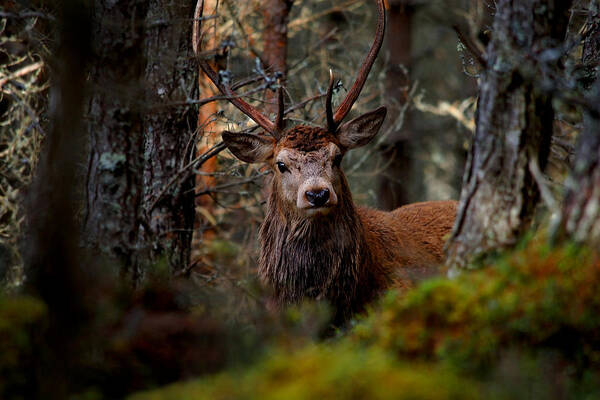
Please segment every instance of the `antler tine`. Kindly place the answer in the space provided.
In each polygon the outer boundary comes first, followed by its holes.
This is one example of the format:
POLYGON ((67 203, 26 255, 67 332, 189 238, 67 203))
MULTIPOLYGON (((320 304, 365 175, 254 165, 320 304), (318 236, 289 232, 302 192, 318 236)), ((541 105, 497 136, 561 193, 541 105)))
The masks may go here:
POLYGON ((327 127, 330 132, 335 133, 337 127, 333 116, 332 105, 332 99, 334 83, 334 75, 331 69, 329 71, 330 75, 329 84, 326 97, 326 109, 327 127))
POLYGON ((377 0, 378 10, 378 16, 375 39, 366 58, 361 66, 356 80, 343 101, 338 107, 333 117, 334 122, 336 126, 342 121, 349 112, 360 93, 363 87, 372 66, 382 45, 385 29, 385 7, 384 0, 377 0))
POLYGON ((212 66, 204 59, 200 56, 201 41, 200 32, 203 13, 204 0, 198 0, 196 6, 194 16, 192 40, 193 49, 196 56, 197 61, 204 72, 218 89, 225 95, 232 104, 277 139, 279 135, 277 126, 254 107, 240 98, 229 86, 224 84, 220 81, 218 72, 214 70, 212 66))

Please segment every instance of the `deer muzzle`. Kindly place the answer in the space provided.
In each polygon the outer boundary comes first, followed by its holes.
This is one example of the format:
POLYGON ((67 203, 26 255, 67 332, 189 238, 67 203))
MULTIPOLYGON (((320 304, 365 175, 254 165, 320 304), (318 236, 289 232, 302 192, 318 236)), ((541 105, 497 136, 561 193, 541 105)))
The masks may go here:
POLYGON ((337 197, 333 188, 329 182, 321 178, 311 178, 304 183, 299 189, 297 199, 297 207, 302 210, 306 210, 309 215, 323 214, 328 212, 330 208, 334 207, 337 203, 337 197))

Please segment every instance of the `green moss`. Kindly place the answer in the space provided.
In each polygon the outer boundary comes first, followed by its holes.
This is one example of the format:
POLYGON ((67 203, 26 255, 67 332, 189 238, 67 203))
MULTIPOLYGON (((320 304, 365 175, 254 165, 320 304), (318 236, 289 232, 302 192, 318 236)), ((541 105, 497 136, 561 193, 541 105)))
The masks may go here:
POLYGON ((595 288, 600 287, 600 265, 598 257, 585 250, 573 246, 551 249, 534 241, 528 246, 496 261, 495 265, 477 271, 465 273, 454 280, 440 278, 425 283, 401 298, 391 293, 381 303, 379 308, 373 312, 354 329, 350 339, 358 343, 375 346, 403 357, 442 360, 448 360, 468 370, 481 371, 492 365, 504 349, 516 347, 528 348, 533 351, 550 348, 559 351, 568 359, 597 363, 600 347, 600 299, 595 288), (574 336, 577 340, 565 340, 567 336, 574 336))
POLYGON ((241 370, 229 370, 217 375, 135 395, 134 400, 203 399, 459 399, 482 398, 530 399, 564 398, 589 399, 600 393, 600 347, 600 258, 591 251, 570 245, 550 249, 542 239, 535 238, 511 253, 500 256, 479 270, 465 272, 454 279, 439 278, 428 281, 405 293, 390 291, 347 335, 318 344, 279 345, 269 356, 241 370), (295 352, 284 351, 295 347, 295 352))
POLYGON ((237 245, 231 241, 225 240, 216 239, 209 242, 209 246, 208 253, 225 260, 229 260, 235 258, 239 252, 239 249, 237 245))
POLYGON ((231 373, 175 385, 133 396, 131 400, 208 399, 262 399, 266 400, 337 399, 474 399, 483 397, 478 385, 470 381, 460 378, 448 371, 423 364, 413 365, 399 363, 383 352, 373 348, 369 349, 356 348, 346 343, 331 345, 310 345, 294 353, 276 352, 244 373, 231 373))

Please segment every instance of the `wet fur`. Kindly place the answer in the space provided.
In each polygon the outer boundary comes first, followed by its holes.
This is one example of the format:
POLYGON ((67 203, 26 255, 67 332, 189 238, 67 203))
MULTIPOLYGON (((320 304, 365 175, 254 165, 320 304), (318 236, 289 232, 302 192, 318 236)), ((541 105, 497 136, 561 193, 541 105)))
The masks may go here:
MULTIPOLYGON (((408 287, 416 280, 434 273, 443 256, 443 246, 445 238, 450 232, 456 213, 456 201, 429 202, 412 204, 388 213, 354 205, 348 184, 342 172, 341 177, 342 183, 339 195, 340 202, 329 214, 310 218, 301 216, 279 197, 278 182, 274 180, 268 203, 267 214, 260 231, 261 251, 259 265, 259 274, 262 280, 273 289, 275 300, 280 304, 297 303, 307 298, 328 300, 336 309, 335 319, 339 322, 364 309, 365 304, 387 287, 408 287)), ((286 147, 293 147, 292 139, 279 144, 286 147)), ((297 140, 301 143, 311 142, 299 136, 297 140)), ((314 137, 313 141, 327 141, 322 137, 314 137)))

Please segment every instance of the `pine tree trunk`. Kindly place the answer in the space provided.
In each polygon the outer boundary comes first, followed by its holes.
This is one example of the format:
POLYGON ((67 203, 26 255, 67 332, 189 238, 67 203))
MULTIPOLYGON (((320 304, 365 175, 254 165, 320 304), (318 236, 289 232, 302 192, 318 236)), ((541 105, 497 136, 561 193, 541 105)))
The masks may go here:
POLYGON ((477 125, 475 136, 467 161, 457 218, 447 246, 448 264, 452 267, 463 267, 477 257, 499 248, 514 245, 521 233, 529 226, 539 197, 539 192, 529 167, 531 163, 537 163, 542 171, 545 167, 548 159, 554 115, 551 97, 539 89, 537 80, 539 75, 537 59, 541 53, 563 42, 567 26, 570 1, 554 0, 522 0, 518 1, 500 0, 497 4, 491 41, 487 49, 487 69, 482 73, 476 121, 477 125))
POLYGON ((134 282, 138 281, 141 272, 138 242, 143 195, 144 149, 144 94, 141 78, 146 67, 144 51, 144 21, 147 11, 146 1, 106 0, 96 0, 94 6, 92 31, 94 59, 90 75, 92 87, 88 120, 90 154, 88 164, 87 195, 87 207, 84 222, 84 232, 87 245, 118 261, 122 267, 121 272, 130 277, 134 282))
MULTIPOLYGON (((216 202, 212 196, 202 195, 195 198, 195 204, 197 208, 192 245, 191 263, 196 264, 204 261, 202 248, 216 238, 216 228, 205 215, 214 215, 216 202)), ((209 152, 211 148, 221 141, 220 133, 221 129, 217 116, 218 110, 218 102, 210 102, 199 107, 197 120, 198 136, 196 155, 200 156, 209 152)), ((200 192, 210 190, 216 186, 216 173, 219 167, 218 158, 215 156, 206 161, 199 169, 200 174, 196 174, 196 191, 200 192)), ((219 91, 198 66, 199 74, 198 85, 200 98, 208 98, 219 95, 219 91)), ((219 0, 204 0, 204 10, 205 15, 218 13, 217 5, 219 0)), ((212 49, 217 49, 217 38, 211 34, 204 37, 203 48, 207 50, 212 49)))
MULTIPOLYGON (((378 204, 380 208, 390 210, 418 200, 423 190, 422 180, 411 179, 413 171, 414 158, 414 136, 411 129, 411 112, 407 111, 402 125, 391 133, 382 147, 381 155, 384 159, 386 168, 378 179, 378 204)), ((386 102, 395 103, 394 107, 388 107, 387 123, 395 122, 399 116, 400 108, 409 100, 407 90, 411 83, 409 73, 407 69, 411 67, 412 19, 417 7, 409 0, 398 0, 390 2, 388 14, 388 31, 385 38, 385 48, 389 57, 390 66, 386 78, 386 102)))
POLYGON ((190 52, 192 4, 162 0, 142 1, 96 0, 93 18, 94 64, 90 74, 93 85, 88 115, 90 142, 87 188, 87 207, 84 221, 85 239, 88 245, 120 263, 122 273, 135 284, 139 283, 145 267, 164 256, 173 272, 186 267, 189 263, 194 214, 193 176, 188 164, 193 153, 193 135, 196 125, 195 110, 185 103, 195 89, 196 68, 190 52))
MULTIPOLYGON (((273 74, 277 72, 281 73, 281 81, 285 82, 287 71, 288 36, 287 25, 290 11, 293 4, 293 0, 268 0, 261 4, 263 14, 264 28, 262 35, 264 46, 263 55, 263 59, 267 65, 265 67, 268 73, 273 74)), ((264 113, 274 115, 277 111, 277 97, 276 92, 267 90, 265 98, 265 104, 264 113)))
POLYGON ((143 118, 145 135, 144 157, 146 161, 144 171, 144 212, 151 232, 144 231, 144 245, 152 248, 152 258, 165 257, 173 273, 189 265, 194 218, 194 180, 193 169, 188 166, 194 154, 193 134, 197 124, 196 110, 188 105, 181 105, 196 92, 196 66, 191 49, 191 17, 194 11, 194 2, 173 2, 169 0, 151 0, 146 20, 145 55, 146 62, 145 78, 146 98, 148 109, 143 118))

